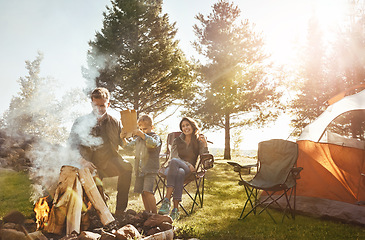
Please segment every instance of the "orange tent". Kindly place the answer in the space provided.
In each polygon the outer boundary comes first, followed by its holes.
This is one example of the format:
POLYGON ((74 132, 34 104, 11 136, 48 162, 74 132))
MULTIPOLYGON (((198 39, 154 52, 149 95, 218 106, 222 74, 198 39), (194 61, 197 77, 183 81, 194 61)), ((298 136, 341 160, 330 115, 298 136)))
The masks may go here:
POLYGON ((350 96, 346 96, 329 106, 323 114, 305 128, 297 141, 299 150, 297 166, 302 167, 301 178, 297 181, 296 204, 297 211, 310 214, 319 217, 330 217, 349 222, 361 224, 365 224, 365 143, 364 139, 365 119, 365 90, 350 96), (355 135, 348 132, 341 135, 333 131, 333 126, 342 129, 340 123, 348 126, 353 119, 346 123, 346 117, 353 113, 356 113, 358 126, 357 131, 355 135))

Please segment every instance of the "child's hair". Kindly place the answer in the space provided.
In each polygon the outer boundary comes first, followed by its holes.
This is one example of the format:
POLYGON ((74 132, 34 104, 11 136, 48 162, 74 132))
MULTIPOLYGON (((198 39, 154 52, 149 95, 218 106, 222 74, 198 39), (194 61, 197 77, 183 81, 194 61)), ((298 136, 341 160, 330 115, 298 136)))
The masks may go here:
POLYGON ((180 129, 182 132, 182 122, 184 121, 188 121, 191 126, 192 126, 193 130, 193 135, 198 135, 200 132, 200 128, 199 130, 198 124, 195 120, 189 117, 183 117, 181 121, 180 122, 179 127, 180 125, 180 129))
POLYGON ((108 90, 109 89, 107 89, 103 87, 99 87, 97 88, 96 88, 92 91, 91 96, 91 100, 96 99, 104 99, 109 100, 110 96, 110 94, 108 90))
POLYGON ((144 122, 145 122, 151 126, 153 125, 153 122, 151 118, 147 115, 143 115, 141 116, 140 116, 137 122, 139 123, 144 122))

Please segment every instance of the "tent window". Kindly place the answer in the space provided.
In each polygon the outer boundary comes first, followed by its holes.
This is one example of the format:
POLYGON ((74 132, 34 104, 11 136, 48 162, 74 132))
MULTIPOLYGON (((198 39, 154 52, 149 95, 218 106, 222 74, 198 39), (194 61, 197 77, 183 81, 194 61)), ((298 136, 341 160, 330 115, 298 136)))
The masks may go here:
POLYGON ((340 115, 336 118, 327 126, 326 131, 326 132, 330 132, 341 136, 350 139, 354 139, 362 141, 365 141, 365 110, 355 110, 347 112, 346 112, 340 115))

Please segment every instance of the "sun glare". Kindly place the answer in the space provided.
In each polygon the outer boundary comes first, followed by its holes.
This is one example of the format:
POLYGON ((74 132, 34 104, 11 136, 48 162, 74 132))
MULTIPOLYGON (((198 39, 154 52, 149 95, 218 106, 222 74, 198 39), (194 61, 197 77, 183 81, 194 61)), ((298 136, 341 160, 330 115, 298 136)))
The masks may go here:
POLYGON ((348 0, 324 0, 320 1, 316 1, 314 7, 315 5, 315 13, 321 28, 322 28, 324 35, 325 41, 330 41, 334 39, 335 33, 338 28, 345 20, 345 19, 348 14, 350 7, 348 0))
POLYGON ((265 28, 266 41, 269 52, 272 52, 274 59, 279 63, 289 64, 297 57, 298 49, 305 44, 308 32, 308 24, 310 19, 315 16, 318 20, 320 26, 323 32, 324 40, 326 42, 333 40, 335 33, 339 26, 344 20, 349 8, 348 0, 327 0, 287 1, 283 0, 280 4, 272 4, 275 2, 269 2, 270 4, 271 11, 266 14, 264 19, 259 19, 257 23, 265 28))

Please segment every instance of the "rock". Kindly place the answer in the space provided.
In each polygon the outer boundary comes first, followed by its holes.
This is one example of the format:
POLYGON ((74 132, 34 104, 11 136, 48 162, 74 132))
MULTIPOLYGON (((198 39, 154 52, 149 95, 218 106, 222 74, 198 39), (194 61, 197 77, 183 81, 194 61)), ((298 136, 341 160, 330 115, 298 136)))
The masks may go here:
POLYGON ((112 234, 113 233, 103 232, 101 235, 100 239, 98 240, 114 240, 116 239, 116 235, 112 234))
POLYGON ((162 230, 160 231, 164 231, 169 230, 173 228, 173 225, 171 223, 167 222, 162 222, 158 227, 162 230))
POLYGON ((10 222, 6 222, 3 224, 3 228, 6 229, 16 229, 17 225, 17 224, 10 222))
POLYGON ((119 240, 137 239, 141 239, 142 237, 140 233, 138 231, 133 225, 129 224, 128 224, 117 230, 115 236, 116 234, 116 239, 119 240))
POLYGON ((96 240, 100 238, 101 236, 100 234, 87 231, 83 231, 83 233, 82 231, 78 237, 78 240, 96 240))
POLYGON ((164 222, 167 222, 172 224, 173 221, 171 217, 166 215, 163 215, 155 214, 150 217, 144 222, 144 226, 153 227, 154 227, 158 226, 164 222))
POLYGON ((15 210, 8 212, 3 218, 3 221, 6 223, 12 223, 23 224, 25 220, 25 216, 20 212, 15 210))
POLYGON ((132 210, 133 209, 128 209, 126 212, 126 214, 135 215, 137 214, 136 211, 132 210))
POLYGON ((147 237, 143 238, 143 240, 173 240, 174 234, 172 229, 169 230, 157 233, 153 235, 151 235, 147 237))
POLYGON ((153 235, 159 232, 161 232, 161 229, 158 227, 153 227, 155 228, 151 228, 151 229, 147 231, 146 235, 148 236, 153 235))
POLYGON ((13 240, 27 240, 25 234, 22 232, 18 231, 14 229, 1 229, 0 232, 0 239, 13 240))
POLYGON ((70 234, 69 234, 65 236, 58 240, 77 240, 78 238, 77 234, 76 233, 72 233, 70 234))
POLYGON ((29 237, 33 240, 47 240, 48 238, 44 235, 43 234, 41 231, 34 231, 36 232, 29 233, 29 237))

